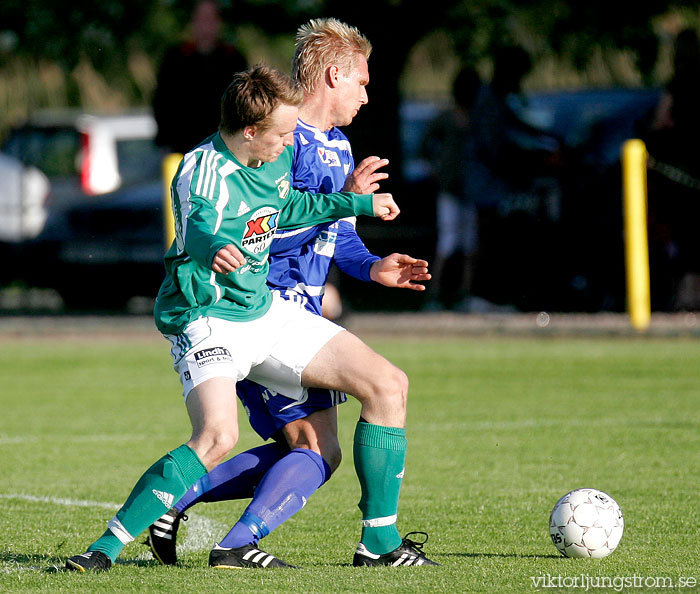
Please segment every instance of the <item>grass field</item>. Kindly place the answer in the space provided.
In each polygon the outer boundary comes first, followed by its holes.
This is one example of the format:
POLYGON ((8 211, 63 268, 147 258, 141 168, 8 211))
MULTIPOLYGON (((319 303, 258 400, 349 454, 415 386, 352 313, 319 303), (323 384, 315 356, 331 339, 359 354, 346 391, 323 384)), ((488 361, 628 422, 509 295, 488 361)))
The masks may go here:
MULTIPOLYGON (((187 440, 189 426, 164 340, 154 336, 153 341, 60 340, 56 338, 4 341, 0 349, 2 385, 0 429, 0 591, 15 592, 423 592, 525 592, 573 589, 587 578, 590 589, 609 580, 610 590, 636 591, 638 586, 687 586, 700 579, 697 551, 700 533, 700 341, 689 339, 603 339, 499 338, 375 340, 370 343, 409 373, 412 382, 409 400, 409 452, 399 517, 401 531, 424 530, 431 535, 425 550, 441 568, 357 569, 349 566, 359 532, 358 487, 351 460, 352 435, 359 408, 354 401, 340 407, 340 438, 346 457, 339 470, 302 511, 262 542, 265 549, 304 569, 216 571, 207 568, 208 550, 237 518, 247 502, 216 503, 193 508, 180 543, 181 568, 163 567, 152 561, 141 537, 127 547, 110 574, 85 575, 61 571, 66 557, 83 551, 101 532, 142 471, 166 451, 187 440), (548 519, 553 504, 568 490, 588 485, 610 493, 622 507, 627 527, 618 550, 602 562, 561 558, 549 540, 548 519)), ((240 450, 260 443, 242 418, 240 450)))

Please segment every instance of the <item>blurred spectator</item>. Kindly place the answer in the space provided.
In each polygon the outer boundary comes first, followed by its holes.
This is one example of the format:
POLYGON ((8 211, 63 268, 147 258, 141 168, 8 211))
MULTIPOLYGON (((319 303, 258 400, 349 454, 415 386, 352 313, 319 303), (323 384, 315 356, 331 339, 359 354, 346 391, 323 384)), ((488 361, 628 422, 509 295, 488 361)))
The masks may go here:
POLYGON ((156 142, 170 152, 185 153, 218 128, 220 117, 220 99, 235 73, 247 69, 247 61, 237 48, 223 41, 221 37, 222 24, 216 0, 200 0, 194 7, 188 29, 188 39, 181 44, 168 50, 163 58, 158 77, 153 103, 154 114, 158 127, 156 142))
POLYGON ((674 48, 674 72, 662 96, 645 140, 650 157, 649 188, 649 224, 652 304, 655 309, 668 310, 700 309, 700 236, 697 231, 697 222, 700 216, 700 163, 697 156, 697 148, 700 135, 700 44, 695 30, 687 29, 678 33, 674 48))
POLYGON ((473 263, 478 244, 476 207, 465 193, 464 184, 464 156, 469 129, 470 111, 480 85, 479 75, 473 68, 465 67, 459 71, 453 83, 452 92, 454 105, 440 114, 429 124, 422 146, 422 154, 430 164, 438 188, 437 201, 437 240, 435 256, 431 266, 432 280, 425 309, 431 311, 443 309, 441 298, 445 298, 446 290, 444 277, 445 265, 452 255, 461 257, 461 277, 457 294, 459 300, 466 300, 471 293, 471 284, 473 273, 473 263))
POLYGON ((498 207, 503 213, 515 207, 512 203, 515 195, 530 188, 533 178, 555 164, 559 154, 559 141, 540 128, 536 114, 529 109, 527 99, 521 89, 522 80, 530 71, 532 64, 528 53, 520 47, 506 47, 496 50, 494 57, 494 69, 491 83, 482 87, 474 103, 468 155, 469 163, 466 188, 480 207, 498 207))
POLYGON ((466 160, 466 195, 477 205, 479 225, 479 260, 476 271, 476 292, 487 290, 495 301, 513 295, 513 287, 535 283, 527 267, 537 257, 533 252, 542 238, 531 224, 543 221, 555 222, 559 216, 558 185, 552 174, 560 164, 560 142, 545 131, 544 122, 538 122, 537 113, 531 110, 520 86, 533 65, 529 55, 522 47, 508 46, 495 50, 493 74, 490 84, 482 85, 472 108, 466 160))

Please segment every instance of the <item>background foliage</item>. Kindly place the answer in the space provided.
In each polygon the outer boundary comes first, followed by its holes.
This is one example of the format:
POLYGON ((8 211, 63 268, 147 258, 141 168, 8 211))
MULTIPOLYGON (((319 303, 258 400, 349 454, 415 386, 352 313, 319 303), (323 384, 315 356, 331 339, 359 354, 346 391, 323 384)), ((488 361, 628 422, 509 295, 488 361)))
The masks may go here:
MULTIPOLYGON (((402 93, 419 92, 446 97, 452 76, 461 63, 476 64, 486 77, 489 73, 489 57, 494 47, 507 41, 523 44, 535 58, 536 66, 528 84, 541 87, 589 85, 656 84, 663 82, 670 38, 681 26, 698 25, 698 0, 660 0, 649 2, 590 0, 445 0, 428 4, 422 0, 221 0, 229 37, 235 38, 252 63, 263 59, 282 69, 288 69, 293 47, 293 33, 297 26, 312 17, 334 16, 359 27, 373 42, 371 102, 353 127, 357 154, 365 154, 363 139, 370 136, 374 152, 397 160, 398 103, 402 93), (386 131, 380 139, 364 133, 378 128, 386 131)), ((155 84, 155 75, 163 50, 183 36, 192 0, 76 0, 68 4, 45 0, 1 0, 3 20, 0 26, 0 138, 9 125, 41 107, 79 106, 94 109, 118 109, 133 105, 149 105, 155 84)))

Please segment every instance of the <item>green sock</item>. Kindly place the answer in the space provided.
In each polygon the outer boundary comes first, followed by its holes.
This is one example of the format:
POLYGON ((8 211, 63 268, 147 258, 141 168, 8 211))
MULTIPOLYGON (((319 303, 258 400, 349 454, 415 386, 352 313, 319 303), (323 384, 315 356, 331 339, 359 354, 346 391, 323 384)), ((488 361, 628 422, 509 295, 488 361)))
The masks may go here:
POLYGON ((207 470, 193 450, 184 443, 154 463, 141 477, 133 489, 126 502, 109 523, 106 532, 96 541, 88 547, 88 551, 102 551, 114 561, 124 547, 174 505, 200 477, 206 474, 207 470))
POLYGON ((373 554, 385 554, 399 547, 402 540, 396 526, 399 496, 404 470, 407 442, 404 429, 374 425, 360 420, 356 427, 353 452, 356 472, 361 486, 362 496, 358 505, 362 513, 362 530, 361 543, 373 554))

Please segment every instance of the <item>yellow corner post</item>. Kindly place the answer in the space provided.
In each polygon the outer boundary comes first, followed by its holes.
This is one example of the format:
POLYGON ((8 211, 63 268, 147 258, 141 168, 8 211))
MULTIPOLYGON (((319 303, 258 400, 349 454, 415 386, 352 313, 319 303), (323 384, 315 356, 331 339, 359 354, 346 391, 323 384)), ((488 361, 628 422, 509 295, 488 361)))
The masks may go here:
POLYGON ((164 235, 165 249, 167 250, 173 242, 175 236, 174 219, 171 203, 170 187, 178 167, 183 155, 178 153, 171 153, 166 156, 163 161, 162 168, 164 195, 163 193, 163 215, 164 235))
POLYGON ((645 145, 640 139, 630 139, 624 143, 622 153, 623 175, 623 195, 627 304, 631 323, 634 328, 641 331, 648 329, 651 317, 648 245, 647 226, 647 195, 646 170, 647 154, 645 145))

